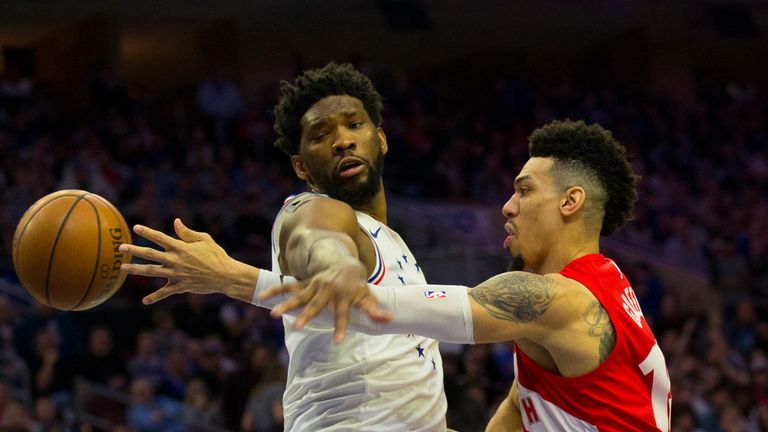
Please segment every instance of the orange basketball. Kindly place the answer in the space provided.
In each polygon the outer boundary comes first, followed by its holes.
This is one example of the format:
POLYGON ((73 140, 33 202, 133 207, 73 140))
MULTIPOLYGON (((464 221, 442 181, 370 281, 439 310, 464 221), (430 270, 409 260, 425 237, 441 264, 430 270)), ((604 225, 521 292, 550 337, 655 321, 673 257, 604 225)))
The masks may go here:
POLYGON ((111 297, 124 282, 126 274, 120 271, 120 265, 131 261, 131 256, 118 251, 119 244, 131 242, 130 231, 120 212, 107 200, 97 195, 81 190, 61 190, 41 198, 28 209, 22 217, 16 229, 13 241, 13 264, 21 283, 37 301, 61 310, 84 310, 97 306, 111 297))

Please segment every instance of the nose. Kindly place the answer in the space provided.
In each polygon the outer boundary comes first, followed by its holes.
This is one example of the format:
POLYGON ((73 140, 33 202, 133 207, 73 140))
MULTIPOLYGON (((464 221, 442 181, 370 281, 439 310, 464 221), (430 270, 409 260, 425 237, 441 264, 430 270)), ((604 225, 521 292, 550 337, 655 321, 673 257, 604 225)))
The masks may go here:
POLYGON ((349 150, 354 150, 356 147, 355 140, 353 135, 349 133, 345 133, 344 131, 340 131, 336 139, 333 144, 333 151, 336 153, 344 153, 349 150))
POLYGON ((513 194, 507 202, 503 205, 502 210, 503 215, 508 219, 515 217, 519 211, 519 207, 517 198, 517 194, 513 194))

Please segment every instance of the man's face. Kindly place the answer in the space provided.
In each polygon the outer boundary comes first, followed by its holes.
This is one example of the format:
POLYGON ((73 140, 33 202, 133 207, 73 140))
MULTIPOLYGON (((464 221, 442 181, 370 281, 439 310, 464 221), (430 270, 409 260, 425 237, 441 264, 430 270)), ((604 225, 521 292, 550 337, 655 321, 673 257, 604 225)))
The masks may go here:
POLYGON ((383 157, 387 150, 386 139, 382 130, 374 125, 360 100, 346 95, 324 97, 308 109, 301 119, 302 132, 299 154, 291 159, 298 176, 309 183, 313 189, 345 202, 355 207, 368 204, 381 188, 381 178, 383 166, 383 157))
POLYGON ((512 259, 509 270, 520 270, 535 271, 557 240, 558 228, 563 225, 559 210, 561 193, 553 178, 548 173, 553 163, 551 158, 530 158, 515 180, 515 193, 503 206, 502 211, 507 220, 505 227, 507 235, 504 241, 504 248, 507 249, 512 259))

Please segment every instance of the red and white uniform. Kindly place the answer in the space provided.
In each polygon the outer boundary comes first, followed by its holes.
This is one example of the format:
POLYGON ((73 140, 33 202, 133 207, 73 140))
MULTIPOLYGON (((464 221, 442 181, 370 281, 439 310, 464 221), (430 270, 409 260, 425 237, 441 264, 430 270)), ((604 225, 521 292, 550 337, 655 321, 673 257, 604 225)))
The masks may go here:
POLYGON ((582 376, 566 378, 543 369, 516 347, 516 372, 521 413, 525 431, 529 432, 550 431, 659 431, 668 432, 671 401, 670 383, 664 357, 643 315, 631 285, 613 261, 599 254, 591 254, 572 261, 559 273, 586 286, 602 305, 611 319, 616 335, 616 341, 613 351, 597 369, 582 376))

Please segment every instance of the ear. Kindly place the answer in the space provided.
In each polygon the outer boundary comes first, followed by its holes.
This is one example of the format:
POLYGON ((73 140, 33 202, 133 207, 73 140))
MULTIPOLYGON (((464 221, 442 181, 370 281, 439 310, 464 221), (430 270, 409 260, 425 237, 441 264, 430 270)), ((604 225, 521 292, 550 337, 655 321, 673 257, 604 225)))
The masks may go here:
POLYGON ((292 155, 290 159, 292 166, 298 178, 305 181, 309 181, 310 177, 307 169, 300 155, 292 155))
POLYGON ((379 137, 380 141, 380 146, 382 153, 382 154, 386 155, 388 150, 388 147, 386 135, 381 127, 377 127, 377 133, 379 137))
POLYGON ((578 186, 571 187, 563 194, 560 207, 561 214, 566 217, 569 217, 574 215, 583 209, 586 201, 586 192, 582 187, 578 186))

